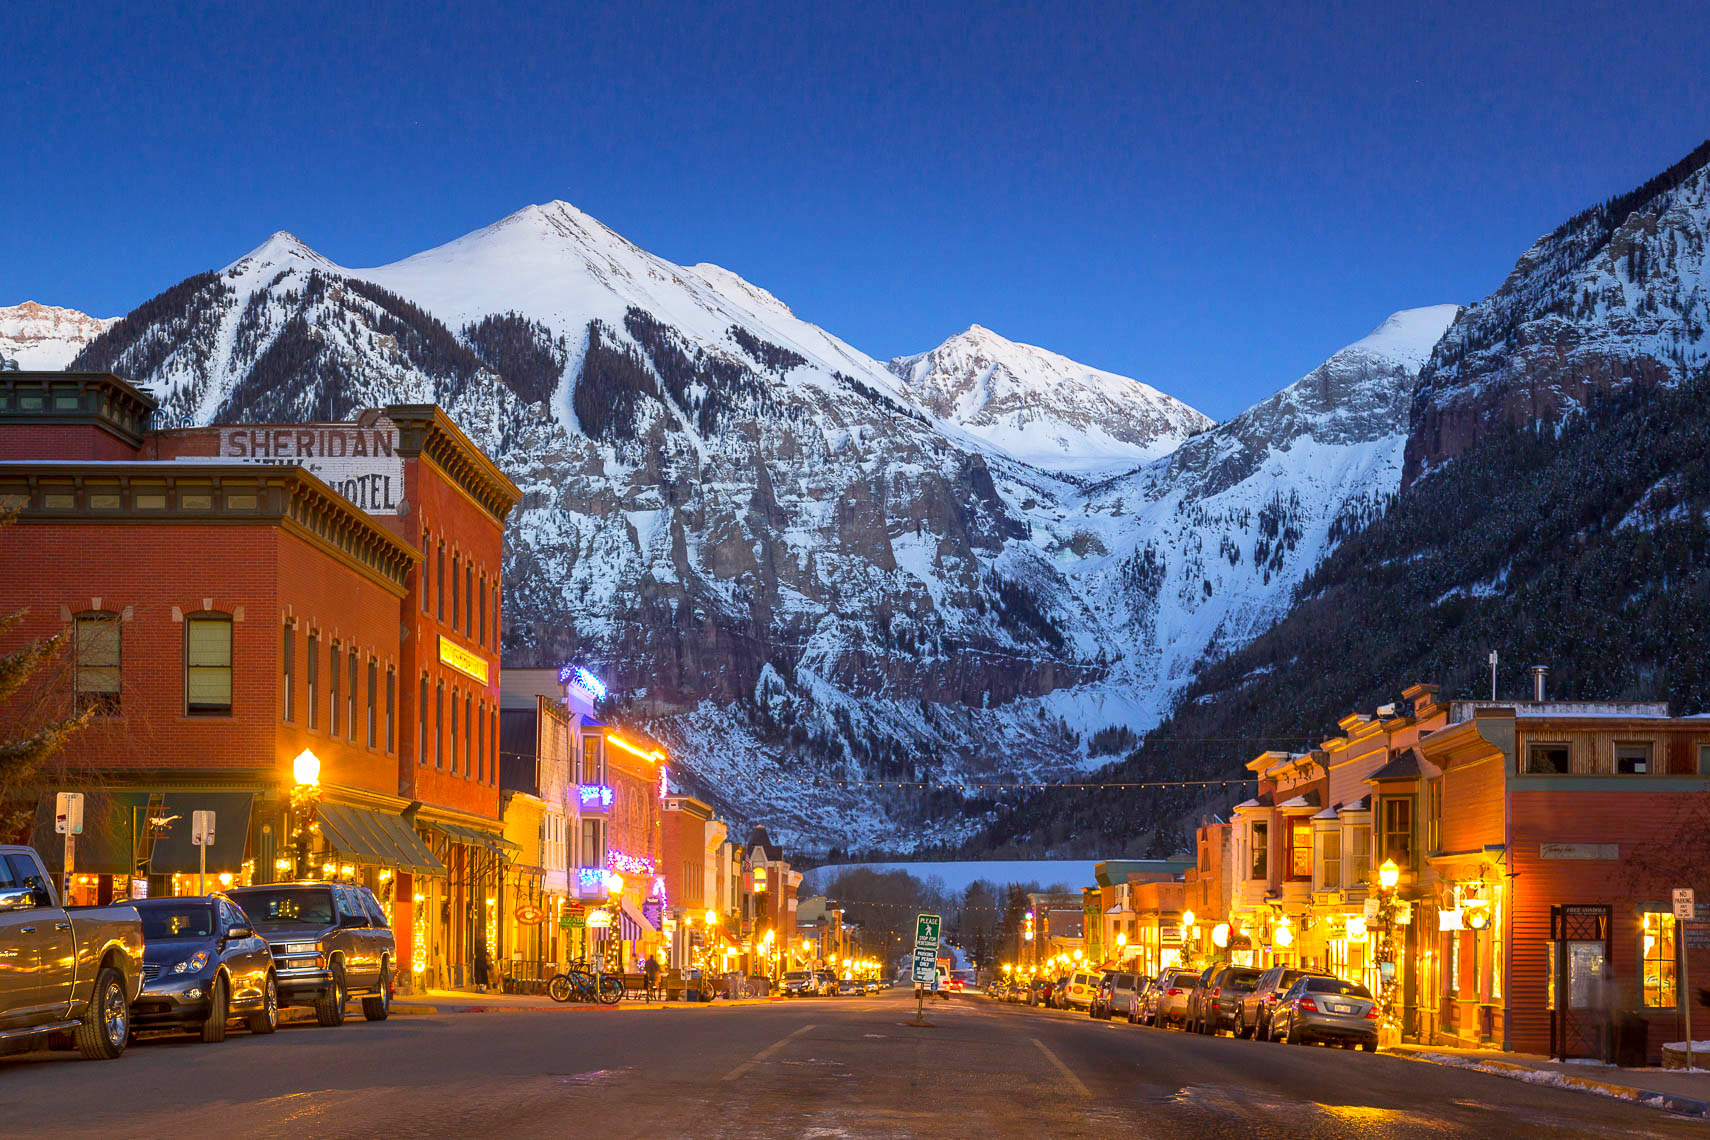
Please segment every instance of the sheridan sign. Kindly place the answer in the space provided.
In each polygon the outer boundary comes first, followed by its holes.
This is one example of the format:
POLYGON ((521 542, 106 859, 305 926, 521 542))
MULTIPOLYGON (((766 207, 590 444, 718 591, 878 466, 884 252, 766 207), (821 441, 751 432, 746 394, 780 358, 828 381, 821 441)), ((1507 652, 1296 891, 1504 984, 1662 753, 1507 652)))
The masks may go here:
POLYGON ((390 422, 381 417, 370 426, 351 424, 313 424, 289 427, 254 427, 220 428, 220 457, 262 464, 303 466, 368 514, 396 515, 404 497, 403 458, 397 455, 398 431, 390 422))

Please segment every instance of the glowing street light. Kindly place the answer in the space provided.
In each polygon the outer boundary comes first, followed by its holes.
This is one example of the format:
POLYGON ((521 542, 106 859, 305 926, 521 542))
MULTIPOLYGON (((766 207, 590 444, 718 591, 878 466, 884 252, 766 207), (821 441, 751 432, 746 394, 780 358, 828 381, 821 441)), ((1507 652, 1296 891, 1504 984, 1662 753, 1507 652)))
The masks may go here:
POLYGON ((1379 878, 1380 886, 1386 890, 1393 890, 1399 882, 1400 869, 1393 859, 1386 859, 1379 869, 1379 878))

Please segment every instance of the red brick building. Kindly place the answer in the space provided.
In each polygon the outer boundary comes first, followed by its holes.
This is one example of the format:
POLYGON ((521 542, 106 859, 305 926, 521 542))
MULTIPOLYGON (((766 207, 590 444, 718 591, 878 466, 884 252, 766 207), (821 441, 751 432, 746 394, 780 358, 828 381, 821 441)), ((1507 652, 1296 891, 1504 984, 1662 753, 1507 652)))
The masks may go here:
POLYGON ((405 404, 365 414, 355 423, 149 430, 152 399, 109 374, 0 373, 0 496, 19 509, 17 525, 0 532, 0 576, 16 584, 29 616, 6 633, 7 645, 70 631, 68 658, 44 676, 45 696, 100 713, 58 760, 60 773, 90 796, 92 831, 82 842, 80 891, 102 899, 133 890, 186 891, 189 812, 211 807, 219 820, 209 873, 261 883, 303 872, 367 882, 387 905, 400 943, 399 978, 457 982, 491 925, 485 902, 504 865, 497 782, 501 546, 504 520, 520 493, 438 408, 405 404), (288 808, 297 757, 307 750, 319 761, 320 804, 304 861, 288 808))

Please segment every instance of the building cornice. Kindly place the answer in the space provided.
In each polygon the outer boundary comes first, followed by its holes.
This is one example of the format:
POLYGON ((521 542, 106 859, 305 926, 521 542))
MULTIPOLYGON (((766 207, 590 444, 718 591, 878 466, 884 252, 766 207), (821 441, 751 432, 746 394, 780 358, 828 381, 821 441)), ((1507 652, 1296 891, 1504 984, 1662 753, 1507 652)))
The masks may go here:
POLYGON ((399 454, 427 459, 456 486, 467 494, 501 525, 522 497, 521 491, 480 448, 473 443, 440 407, 429 404, 388 405, 383 412, 399 429, 399 454))

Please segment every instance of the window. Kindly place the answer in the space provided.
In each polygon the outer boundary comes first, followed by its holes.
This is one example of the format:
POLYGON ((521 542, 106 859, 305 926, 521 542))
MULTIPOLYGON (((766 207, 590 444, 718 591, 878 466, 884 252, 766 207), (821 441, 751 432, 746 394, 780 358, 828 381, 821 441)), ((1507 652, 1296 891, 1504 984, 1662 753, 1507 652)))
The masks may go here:
POLYGON ((283 624, 282 637, 283 653, 282 676, 282 701, 284 722, 292 722, 294 714, 295 643, 294 624, 288 621, 283 624))
POLYGON ((229 615, 204 613, 189 616, 186 620, 186 712, 193 716, 231 715, 232 709, 232 622, 229 615))
POLYGON ((418 575, 421 610, 425 613, 430 612, 430 553, 432 549, 431 534, 424 529, 421 535, 421 544, 422 560, 418 575))
POLYGON ((393 753, 396 747, 395 736, 395 724, 397 688, 396 683, 397 679, 395 668, 389 666, 386 675, 385 714, 385 749, 388 754, 393 753))
POLYGON ((463 744, 464 770, 466 775, 474 775, 475 757, 472 750, 473 732, 473 704, 472 697, 466 694, 464 700, 464 735, 463 744))
POLYGON ((486 710, 483 702, 477 726, 477 767, 478 779, 485 780, 486 776, 487 753, 486 730, 486 710))
POLYGON ((435 699, 434 730, 434 756, 436 769, 442 769, 444 759, 443 744, 444 685, 442 681, 436 686, 435 699))
POLYGON ((1369 883, 1371 866, 1371 830, 1369 824, 1361 823, 1349 828, 1348 839, 1348 860, 1350 864, 1351 880, 1354 885, 1363 885, 1369 883))
POLYGON ((464 572, 464 588, 463 623, 464 632, 466 637, 473 637, 474 631, 474 620, 473 616, 475 580, 472 562, 466 562, 464 572))
POLYGON ((487 641, 487 605, 486 601, 487 591, 485 575, 481 579, 480 592, 477 597, 478 603, 478 644, 485 646, 487 641))
POLYGON ((1617 774, 1648 774, 1651 770, 1651 746, 1645 743, 1615 745, 1615 770, 1617 774))
POLYGON ((451 581, 451 613, 450 624, 454 631, 460 626, 460 580, 462 575, 461 566, 461 556, 455 553, 452 558, 451 581))
POLYGON ((1249 879, 1268 879, 1268 822, 1254 822, 1251 826, 1251 858, 1249 879))
POLYGON ((418 764, 425 767, 427 760, 429 682, 425 673, 420 679, 418 706, 418 764))
POLYGON ((603 838, 603 821, 595 819, 583 819, 582 824, 582 836, 579 866, 586 868, 604 867, 605 857, 603 838))
POLYGON ((74 620, 75 656, 75 705, 78 712, 91 709, 99 715, 117 715, 120 710, 120 683, 121 623, 117 614, 99 612, 78 615, 74 620))
POLYGON ((357 649, 351 648, 347 656, 347 714, 346 725, 348 740, 355 741, 357 736, 358 671, 359 663, 357 649))
POLYGON ((450 772, 455 775, 459 770, 458 734, 459 714, 459 701, 454 688, 450 700, 450 721, 449 726, 450 748, 450 772))
POLYGON ((493 708, 490 713, 489 747, 488 784, 496 785, 499 772, 498 753, 500 740, 499 729, 500 720, 498 708, 493 708))
POLYGON ((1701 775, 1710 775, 1710 744, 1699 745, 1698 754, 1698 773, 1701 775))
POLYGON ((1290 851, 1289 866, 1289 879, 1310 881, 1312 874, 1312 836, 1310 820, 1304 819, 1295 819, 1290 821, 1288 834, 1290 851))
POLYGON ((377 746, 378 740, 378 663, 372 659, 368 662, 367 673, 367 746, 373 748, 377 746))
POLYGON ((1528 750, 1528 762, 1526 770, 1528 774, 1567 774, 1570 770, 1570 750, 1567 744, 1531 744, 1528 750))
POLYGON ((341 681, 341 660, 340 643, 335 640, 331 643, 329 662, 329 733, 335 738, 340 732, 341 681))
POLYGON ((319 641, 317 632, 310 632, 307 638, 307 725, 311 730, 317 728, 318 716, 318 680, 319 662, 318 649, 319 641))
POLYGON ((1460 994, 1461 955, 1461 931, 1449 931, 1447 935, 1448 939, 1445 954, 1445 996, 1456 997, 1460 994))
POLYGON ((1319 867, 1320 881, 1320 889, 1329 890, 1339 889, 1341 885, 1341 834, 1339 828, 1334 827, 1325 831, 1321 835, 1319 867))
POLYGON ((1676 967, 1675 924, 1672 913, 1648 911, 1642 915, 1641 934, 1641 949, 1643 1005, 1647 1007, 1673 1008, 1676 1004, 1676 967))
POLYGON ((443 541, 437 545, 436 556, 435 587, 436 591, 436 615, 438 619, 443 621, 445 616, 445 547, 443 541))
POLYGON ((495 584, 492 591, 493 598, 492 613, 492 647, 498 648, 502 630, 500 615, 500 586, 495 584))
POLYGON ((1382 799, 1382 852, 1384 861, 1393 860, 1399 868, 1409 868, 1413 866, 1413 812, 1414 804, 1412 796, 1387 796, 1382 799))

